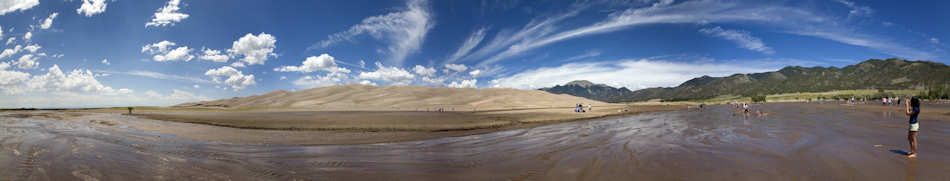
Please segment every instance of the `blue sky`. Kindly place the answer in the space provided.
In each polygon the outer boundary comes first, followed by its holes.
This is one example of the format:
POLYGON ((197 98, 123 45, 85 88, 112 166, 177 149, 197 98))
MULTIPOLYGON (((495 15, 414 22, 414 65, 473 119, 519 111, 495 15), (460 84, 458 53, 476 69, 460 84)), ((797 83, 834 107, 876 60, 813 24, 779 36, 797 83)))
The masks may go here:
POLYGON ((840 0, 790 1, 635 0, 621 1, 528 1, 506 0, 462 1, 386 0, 315 1, 71 0, 0 0, 0 99, 0 107, 86 107, 140 105, 171 105, 184 102, 260 94, 280 89, 295 90, 353 83, 379 85, 417 85, 438 87, 505 88, 533 89, 584 79, 632 89, 676 85, 691 78, 706 75, 716 76, 776 70, 785 66, 845 66, 871 58, 900 58, 946 62, 949 23, 941 17, 950 17, 950 1, 862 1, 840 0))

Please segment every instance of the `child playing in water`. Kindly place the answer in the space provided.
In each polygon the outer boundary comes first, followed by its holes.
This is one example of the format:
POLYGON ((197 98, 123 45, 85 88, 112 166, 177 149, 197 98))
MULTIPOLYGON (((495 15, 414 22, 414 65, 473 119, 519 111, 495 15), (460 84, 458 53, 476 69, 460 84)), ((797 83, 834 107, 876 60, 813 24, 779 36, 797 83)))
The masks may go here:
POLYGON ((909 102, 909 104, 905 104, 905 112, 909 117, 909 121, 910 127, 909 125, 908 139, 910 146, 911 151, 906 155, 910 158, 915 158, 917 155, 917 132, 919 128, 918 118, 920 111, 920 100, 914 96, 909 102))

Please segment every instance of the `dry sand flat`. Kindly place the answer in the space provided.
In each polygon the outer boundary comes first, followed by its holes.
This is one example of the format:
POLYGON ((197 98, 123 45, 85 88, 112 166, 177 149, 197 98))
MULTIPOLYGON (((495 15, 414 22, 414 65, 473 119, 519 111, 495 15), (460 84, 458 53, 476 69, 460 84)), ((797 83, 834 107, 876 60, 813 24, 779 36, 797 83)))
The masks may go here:
MULTIPOLYGON (((906 116, 889 112, 829 105, 785 103, 754 105, 754 109, 769 112, 767 116, 742 115, 727 106, 711 106, 701 112, 696 110, 647 113, 570 122, 466 136, 448 137, 416 141, 350 145, 299 145, 225 144, 187 139, 168 134, 136 129, 136 127, 163 127, 176 130, 203 129, 204 134, 240 134, 222 130, 263 131, 150 120, 110 113, 81 113, 77 116, 59 112, 21 112, 14 116, 0 116, 0 180, 299 180, 627 180, 949 180, 950 174, 950 120, 921 119, 920 158, 908 159, 899 154, 906 149, 906 116), (114 127, 86 120, 115 119, 118 123, 114 127), (32 113, 43 114, 35 119, 25 119, 32 113), (46 120, 62 117, 69 120, 46 120)), ((273 134, 278 139, 301 139, 294 135, 273 134)), ((277 131, 283 133, 295 133, 300 131, 277 131)))

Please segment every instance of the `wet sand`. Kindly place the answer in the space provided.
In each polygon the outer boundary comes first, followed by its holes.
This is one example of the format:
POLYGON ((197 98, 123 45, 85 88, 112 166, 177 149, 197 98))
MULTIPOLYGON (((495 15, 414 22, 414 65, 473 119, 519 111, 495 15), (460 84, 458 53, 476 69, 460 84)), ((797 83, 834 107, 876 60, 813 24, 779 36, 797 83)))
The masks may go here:
POLYGON ((483 134, 416 141, 349 145, 288 145, 224 143, 200 141, 134 128, 133 124, 188 124, 124 117, 112 125, 100 121, 66 120, 6 117, 0 119, 0 180, 619 180, 949 180, 950 174, 950 120, 921 119, 920 158, 908 159, 899 153, 907 150, 906 133, 906 116, 895 111, 879 111, 871 109, 851 109, 829 105, 784 103, 752 106, 769 113, 765 116, 743 115, 726 106, 710 106, 701 112, 695 109, 641 114, 562 123, 483 134))

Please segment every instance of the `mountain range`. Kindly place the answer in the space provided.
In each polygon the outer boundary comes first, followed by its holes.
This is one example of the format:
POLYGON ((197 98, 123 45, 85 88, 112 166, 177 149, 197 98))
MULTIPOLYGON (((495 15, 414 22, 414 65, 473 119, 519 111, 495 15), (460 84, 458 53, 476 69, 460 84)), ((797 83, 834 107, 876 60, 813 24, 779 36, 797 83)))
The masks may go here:
POLYGON ((791 66, 785 67, 777 71, 745 74, 736 74, 724 77, 701 76, 687 81, 675 87, 662 87, 650 88, 632 91, 626 88, 616 88, 601 84, 595 84, 588 81, 573 81, 566 84, 539 90, 560 94, 566 94, 608 102, 621 102, 644 101, 658 99, 666 101, 693 100, 707 99, 724 95, 747 96, 803 92, 821 92, 837 90, 872 89, 924 89, 937 86, 945 86, 950 85, 950 68, 946 64, 928 61, 911 61, 893 58, 884 60, 876 59, 870 59, 856 64, 843 67, 811 67, 791 66))

